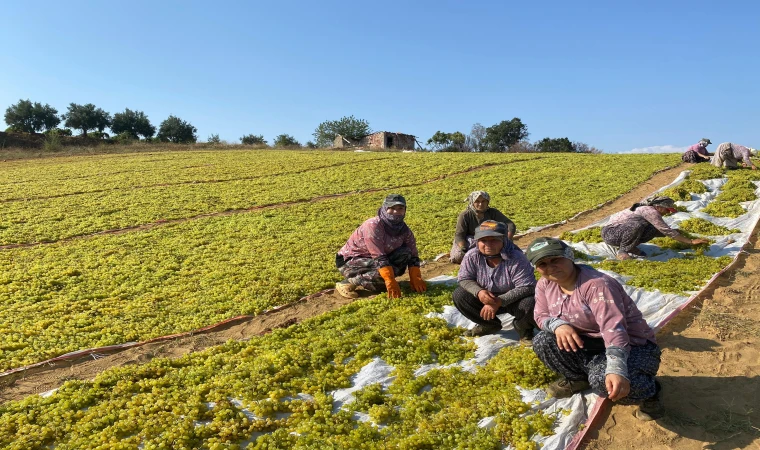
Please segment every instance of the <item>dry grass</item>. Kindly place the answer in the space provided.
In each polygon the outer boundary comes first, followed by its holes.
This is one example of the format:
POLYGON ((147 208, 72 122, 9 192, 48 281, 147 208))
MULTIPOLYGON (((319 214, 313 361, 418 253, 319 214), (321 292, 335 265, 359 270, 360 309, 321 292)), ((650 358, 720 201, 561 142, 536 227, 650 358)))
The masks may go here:
POLYGON ((719 340, 724 341, 736 336, 751 336, 760 337, 760 326, 757 322, 737 314, 720 311, 717 306, 711 304, 705 303, 702 308, 700 313, 695 322, 699 326, 701 330, 708 330, 714 332, 719 340))

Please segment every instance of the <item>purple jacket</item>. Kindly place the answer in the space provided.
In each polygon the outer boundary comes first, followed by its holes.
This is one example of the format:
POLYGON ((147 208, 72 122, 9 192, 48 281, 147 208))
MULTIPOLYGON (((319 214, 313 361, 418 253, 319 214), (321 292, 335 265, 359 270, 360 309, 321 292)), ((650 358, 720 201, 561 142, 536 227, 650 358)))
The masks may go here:
POLYGON ((416 244, 416 240, 411 230, 396 236, 391 236, 386 233, 380 218, 376 216, 367 220, 353 232, 344 246, 339 250, 338 254, 342 255, 346 260, 356 257, 370 257, 377 260, 379 267, 390 265, 388 255, 400 247, 405 246, 409 248, 413 257, 418 257, 418 250, 416 244))

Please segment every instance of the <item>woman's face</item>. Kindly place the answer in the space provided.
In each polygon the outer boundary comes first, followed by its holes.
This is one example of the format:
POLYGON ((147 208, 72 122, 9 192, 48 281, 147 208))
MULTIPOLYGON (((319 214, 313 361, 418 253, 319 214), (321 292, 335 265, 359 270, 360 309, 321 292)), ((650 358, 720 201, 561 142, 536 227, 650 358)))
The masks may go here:
POLYGON ((488 209, 489 201, 482 196, 479 196, 473 203, 473 205, 474 209, 478 212, 484 212, 488 209))
POLYGON ((656 210, 662 215, 664 216, 672 214, 677 211, 676 210, 675 208, 668 208, 661 206, 655 206, 656 210))
POLYGON ((403 205, 395 205, 386 209, 386 213, 393 216, 399 216, 403 217, 404 216, 406 211, 406 207, 403 205))
POLYGON ((536 270, 540 273, 542 277, 546 278, 551 281, 556 282, 561 284, 566 281, 572 278, 574 271, 574 266, 573 261, 567 258, 558 256, 556 257, 547 257, 540 260, 536 265, 536 270))
POLYGON ((487 256, 491 256, 498 255, 501 251, 503 247, 503 238, 499 237, 492 236, 488 236, 482 238, 477 241, 478 249, 480 253, 487 256))

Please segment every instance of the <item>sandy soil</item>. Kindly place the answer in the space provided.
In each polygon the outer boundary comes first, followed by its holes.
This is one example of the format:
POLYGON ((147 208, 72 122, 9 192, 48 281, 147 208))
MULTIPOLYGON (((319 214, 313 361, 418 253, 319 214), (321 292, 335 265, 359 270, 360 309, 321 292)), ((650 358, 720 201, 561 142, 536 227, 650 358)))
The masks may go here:
MULTIPOLYGON (((142 363, 157 357, 176 357, 222 343, 230 339, 244 340, 254 336, 263 334, 277 327, 283 327, 339 307, 351 301, 336 294, 330 289, 285 306, 278 310, 201 333, 162 342, 152 343, 109 354, 90 355, 67 361, 61 361, 14 374, 0 379, 0 402, 19 399, 53 389, 70 379, 92 379, 99 373, 109 368, 142 363)), ((541 236, 556 236, 565 231, 581 228, 627 207, 661 187, 671 182, 687 166, 678 166, 658 173, 628 193, 595 209, 582 214, 567 222, 516 238, 514 242, 525 248, 531 240, 541 236)), ((424 279, 439 275, 456 273, 458 266, 444 261, 426 263, 422 269, 424 279)), ((407 289, 406 277, 400 277, 402 290, 407 289)))
POLYGON ((613 406, 589 432, 591 439, 584 447, 589 450, 614 449, 760 449, 760 279, 757 275, 760 264, 759 226, 753 237, 754 241, 729 272, 724 274, 688 308, 661 330, 656 337, 663 350, 662 361, 658 377, 663 387, 662 398, 666 416, 654 422, 642 422, 633 417, 634 407, 613 406))

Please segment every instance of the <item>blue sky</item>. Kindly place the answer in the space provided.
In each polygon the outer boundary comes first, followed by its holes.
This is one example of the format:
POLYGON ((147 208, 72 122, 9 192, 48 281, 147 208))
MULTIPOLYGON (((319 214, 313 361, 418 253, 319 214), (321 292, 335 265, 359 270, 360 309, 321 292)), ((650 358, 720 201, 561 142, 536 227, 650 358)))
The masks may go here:
POLYGON ((506 1, 264 2, 135 2, 9 2, 3 5, 3 25, 0 30, 4 64, 0 73, 0 109, 23 99, 48 103, 63 113, 69 103, 92 103, 114 114, 127 108, 144 111, 156 126, 171 113, 196 125, 200 141, 214 133, 231 142, 248 133, 262 134, 271 142, 277 134, 288 133, 305 143, 320 122, 351 115, 368 120, 373 129, 413 133, 424 143, 436 130, 468 132, 476 121, 487 126, 519 116, 528 126, 532 142, 545 137, 567 137, 613 152, 668 146, 676 150, 708 136, 714 143, 729 141, 760 147, 760 2, 643 1, 639 2, 514 2, 506 1))

